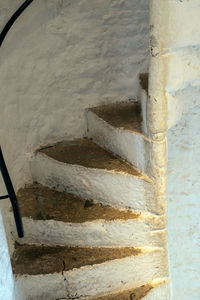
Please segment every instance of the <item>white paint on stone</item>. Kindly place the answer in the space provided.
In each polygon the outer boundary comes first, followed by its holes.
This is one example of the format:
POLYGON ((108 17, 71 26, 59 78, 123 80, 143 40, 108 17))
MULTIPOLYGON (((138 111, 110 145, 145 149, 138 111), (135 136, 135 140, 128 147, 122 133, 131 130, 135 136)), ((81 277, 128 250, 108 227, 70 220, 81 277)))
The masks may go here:
MULTIPOLYGON (((85 108, 137 97, 137 74, 147 70, 148 28, 148 0, 124 0, 117 2, 113 0, 92 1, 87 0, 79 1, 69 1, 39 0, 33 2, 30 7, 16 23, 2 47, 0 61, 1 71, 0 76, 2 101, 0 136, 7 162, 16 187, 22 186, 25 181, 31 180, 28 162, 33 151, 43 145, 56 142, 63 139, 70 140, 84 135, 86 130, 85 108)), ((23 276, 17 279, 16 296, 18 300, 33 299, 44 299, 55 300, 54 296, 61 297, 68 292, 72 295, 79 293, 84 296, 88 292, 92 294, 110 292, 123 287, 127 288, 140 285, 158 278, 168 277, 166 252, 156 252, 135 257, 71 271, 64 274, 66 282, 61 274, 54 274, 42 276, 23 276), (110 276, 104 276, 106 271, 110 276)), ((84 196, 123 208, 130 207, 136 211, 145 211, 163 213, 160 203, 165 207, 163 192, 165 184, 162 160, 154 158, 159 151, 154 151, 153 157, 156 166, 153 175, 159 168, 163 170, 159 175, 161 179, 158 183, 157 190, 161 190, 162 196, 155 194, 149 182, 120 174, 114 174, 98 171, 98 177, 95 171, 85 172, 84 168, 62 166, 49 160, 34 158, 32 165, 34 176, 42 183, 53 185, 59 183, 62 189, 66 188, 75 193, 84 196), (125 187, 127 191, 126 196, 123 191, 125 187), (75 185, 71 182, 76 178, 75 185), (107 189, 111 181, 111 188, 107 189)), ((0 13, 4 22, 8 14, 20 4, 20 0, 3 0, 0 13)), ((148 120, 156 120, 157 124, 165 124, 163 117, 155 118, 154 110, 148 110, 153 103, 149 101, 147 107, 148 120)))
MULTIPOLYGON (((12 28, 1 49, 0 63, 1 105, 1 116, 0 139, 10 171, 16 187, 21 187, 30 177, 28 160, 32 151, 44 145, 62 140, 71 140, 84 135, 86 130, 85 108, 137 97, 137 74, 148 69, 148 28, 149 0, 124 0, 117 2, 113 0, 91 0, 71 1, 37 0, 24 12, 12 28)), ((16 9, 21 4, 21 0, 2 0, 0 10, 0 28, 2 28, 8 18, 16 9)))
POLYGON ((146 253, 136 256, 129 257, 122 259, 118 259, 108 262, 91 266, 86 266, 61 273, 57 274, 37 275, 32 276, 26 275, 16 277, 16 300, 36 299, 45 300, 55 300, 56 297, 66 297, 66 299, 88 299, 93 296, 96 296, 112 292, 113 293, 131 288, 137 287, 157 279, 165 279, 168 274, 168 268, 166 264, 167 259, 165 250, 155 250, 154 252, 146 253))
MULTIPOLYGON (((162 1, 152 0, 151 3, 151 30, 151 45, 153 48, 150 69, 151 76, 150 87, 152 94, 159 104, 155 104, 155 111, 164 119, 166 115, 166 110, 162 109, 162 100, 168 107, 166 127, 160 128, 161 133, 170 128, 167 133, 168 141, 168 179, 169 201, 168 205, 169 221, 169 249, 172 281, 173 293, 173 300, 178 300, 199 299, 200 295, 199 284, 199 226, 198 222, 199 208, 197 196, 199 192, 198 184, 199 172, 199 143, 198 139, 199 131, 198 125, 199 121, 199 105, 200 91, 199 87, 200 79, 200 54, 199 39, 200 29, 199 25, 200 3, 198 0, 191 1, 184 0, 162 1)), ((159 119, 155 113, 154 118, 157 126, 159 126, 159 119)))
POLYGON ((156 224, 151 222, 150 220, 138 218, 138 219, 122 221, 118 220, 113 221, 97 220, 91 222, 79 223, 67 223, 51 220, 33 220, 30 218, 23 218, 23 221, 25 229, 25 239, 18 239, 18 242, 24 244, 30 243, 35 244, 75 246, 98 247, 135 247, 139 248, 144 247, 165 247, 166 243, 166 229, 162 228, 156 228, 156 224))
POLYGON ((60 191, 65 191, 82 197, 88 199, 92 199, 99 202, 123 209, 131 209, 137 212, 151 212, 160 213, 160 207, 155 205, 157 204, 154 197, 154 188, 152 182, 148 177, 142 176, 140 177, 131 175, 124 172, 114 172, 104 169, 89 168, 77 165, 73 165, 57 161, 40 152, 37 152, 31 163, 31 168, 33 180, 38 182, 45 186, 52 187, 60 191))
POLYGON ((0 299, 5 300, 14 300, 14 284, 11 266, 9 254, 6 237, 5 235, 4 226, 2 218, 1 211, 0 212, 0 299))
MULTIPOLYGON (((197 106, 200 93, 200 69, 199 65, 200 49, 199 37, 200 31, 199 25, 200 3, 198 0, 190 1, 181 1, 177 0, 169 1, 163 1, 151 0, 151 31, 150 38, 152 49, 152 54, 150 68, 150 94, 153 93, 152 99, 156 99, 155 104, 155 108, 160 114, 160 118, 167 114, 166 104, 168 108, 167 122, 161 131, 164 131, 179 122, 183 114, 192 107, 197 106)), ((156 117, 153 122, 158 122, 158 128, 161 121, 156 117)), ((150 104, 150 112, 151 110, 151 102, 150 104)))
POLYGON ((99 117, 93 112, 89 110, 87 114, 88 124, 88 132, 87 134, 89 138, 93 138, 94 141, 101 146, 111 151, 126 160, 137 168, 142 172, 150 176, 151 171, 149 167, 150 163, 150 159, 152 150, 151 140, 147 138, 143 135, 139 133, 121 128, 116 128, 109 124, 99 117))

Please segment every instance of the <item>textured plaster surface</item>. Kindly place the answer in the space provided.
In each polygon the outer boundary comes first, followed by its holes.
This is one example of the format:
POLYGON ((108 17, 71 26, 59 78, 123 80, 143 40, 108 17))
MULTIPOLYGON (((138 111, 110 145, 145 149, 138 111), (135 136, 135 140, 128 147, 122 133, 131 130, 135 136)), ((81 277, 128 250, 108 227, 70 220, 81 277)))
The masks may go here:
POLYGON ((7 245, 7 242, 5 234, 3 222, 2 217, 0 211, 0 299, 5 300, 14 300, 14 287, 12 271, 10 262, 9 253, 7 245))
POLYGON ((199 221, 200 209, 199 195, 200 185, 200 141, 199 139, 200 125, 199 121, 200 117, 200 106, 196 106, 188 111, 177 125, 171 128, 168 132, 168 150, 169 154, 168 163, 168 179, 169 201, 168 205, 169 211, 169 248, 171 271, 173 291, 173 300, 190 300, 188 299, 197 300, 200 298, 200 279, 199 275, 200 265, 199 255, 200 247, 200 225, 199 221))
MULTIPOLYGON (((42 145, 61 140, 82 136, 86 131, 85 108, 136 97, 137 93, 137 73, 147 70, 148 52, 148 0, 123 0, 118 2, 114 0, 92 1, 87 0, 79 1, 69 1, 39 0, 34 2, 20 18, 10 32, 1 50, 0 64, 1 70, 0 74, 1 96, 1 119, 0 138, 8 164, 11 168, 11 173, 16 186, 21 186, 30 174, 27 161, 32 150, 42 145)), ((9 15, 21 4, 21 0, 2 0, 0 14, 0 27, 2 28, 9 15)))

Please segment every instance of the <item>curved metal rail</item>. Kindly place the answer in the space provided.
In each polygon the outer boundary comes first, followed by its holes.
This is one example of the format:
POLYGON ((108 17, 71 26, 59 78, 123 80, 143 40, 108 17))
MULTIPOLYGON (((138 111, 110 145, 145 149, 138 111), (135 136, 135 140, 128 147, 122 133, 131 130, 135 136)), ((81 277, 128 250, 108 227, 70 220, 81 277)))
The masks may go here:
POLYGON ((34 0, 26 0, 17 10, 11 17, 4 27, 0 35, 0 48, 8 32, 14 23, 17 19, 22 13, 34 0))

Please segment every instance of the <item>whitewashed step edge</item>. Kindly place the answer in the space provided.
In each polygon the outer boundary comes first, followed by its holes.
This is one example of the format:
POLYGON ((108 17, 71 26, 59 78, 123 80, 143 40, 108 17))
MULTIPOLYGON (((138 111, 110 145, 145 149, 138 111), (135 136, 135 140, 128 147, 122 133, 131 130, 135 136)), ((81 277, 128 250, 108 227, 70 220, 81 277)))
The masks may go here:
POLYGON ((37 244, 54 245, 96 247, 133 247, 137 248, 148 247, 166 247, 166 229, 162 228, 154 228, 153 224, 147 220, 139 218, 131 220, 118 220, 112 221, 98 220, 82 223, 68 223, 52 220, 34 220, 24 216, 23 221, 25 232, 25 237, 18 240, 14 222, 12 225, 12 231, 15 239, 21 244, 37 244))

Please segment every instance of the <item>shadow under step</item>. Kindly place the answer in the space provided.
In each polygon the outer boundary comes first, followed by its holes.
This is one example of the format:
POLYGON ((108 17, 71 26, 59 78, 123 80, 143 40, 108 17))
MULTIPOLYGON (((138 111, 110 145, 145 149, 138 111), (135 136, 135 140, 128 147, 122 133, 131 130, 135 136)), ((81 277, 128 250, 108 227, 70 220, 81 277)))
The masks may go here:
POLYGON ((143 73, 139 74, 139 81, 142 88, 142 89, 146 91, 146 93, 148 93, 149 83, 149 73, 143 73))

